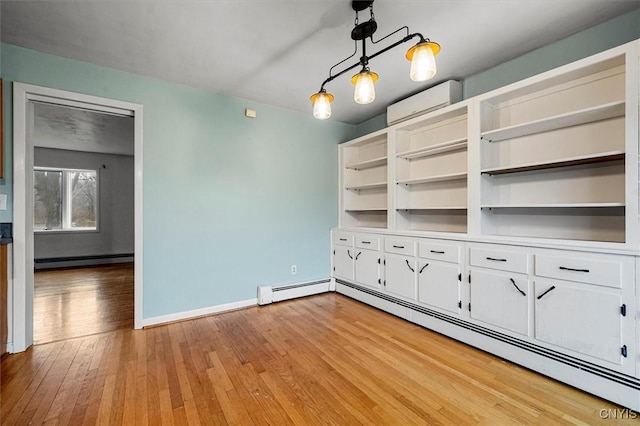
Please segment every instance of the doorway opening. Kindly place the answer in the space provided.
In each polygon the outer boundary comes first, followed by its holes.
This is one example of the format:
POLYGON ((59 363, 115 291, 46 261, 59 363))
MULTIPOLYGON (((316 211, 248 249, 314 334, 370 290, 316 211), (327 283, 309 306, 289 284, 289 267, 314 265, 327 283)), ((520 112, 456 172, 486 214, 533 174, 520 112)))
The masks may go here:
MULTIPOLYGON (((114 253, 106 253, 105 257, 125 255, 133 256, 133 268, 129 267, 129 272, 133 272, 133 327, 142 329, 142 105, 19 83, 14 83, 14 103, 13 107, 14 123, 14 218, 13 231, 14 242, 13 255, 14 275, 11 295, 13 310, 9 315, 13 320, 11 326, 9 352, 21 352, 34 343, 34 266, 36 260, 67 261, 73 264, 60 266, 79 266, 73 262, 87 261, 93 255, 85 256, 72 253, 67 256, 43 256, 36 259, 34 239, 40 237, 61 238, 67 234, 77 237, 84 234, 85 239, 93 233, 99 233, 102 227, 99 198, 95 210, 97 217, 92 219, 88 213, 91 201, 86 198, 79 204, 80 208, 75 210, 71 201, 61 202, 59 226, 56 221, 43 224, 34 222, 34 210, 36 205, 34 167, 51 172, 53 177, 60 177, 61 192, 74 183, 67 182, 76 178, 86 184, 92 180, 91 167, 80 167, 36 164, 36 159, 41 156, 40 149, 51 150, 56 148, 36 146, 36 110, 40 108, 59 107, 84 113, 97 113, 102 117, 109 116, 125 118, 133 121, 133 253, 120 248, 114 253), (38 227, 47 228, 52 225, 58 228, 37 230, 34 238, 34 223, 38 227)), ((108 170, 108 164, 106 168, 99 167, 95 174, 100 192, 100 170, 108 170)), ((64 246, 57 244, 59 250, 64 246)))
POLYGON ((34 279, 34 344, 44 343, 124 328, 133 328, 134 193, 134 117, 41 102, 33 100, 33 131, 32 138, 34 155, 33 188, 34 199, 33 228, 35 272, 34 279))

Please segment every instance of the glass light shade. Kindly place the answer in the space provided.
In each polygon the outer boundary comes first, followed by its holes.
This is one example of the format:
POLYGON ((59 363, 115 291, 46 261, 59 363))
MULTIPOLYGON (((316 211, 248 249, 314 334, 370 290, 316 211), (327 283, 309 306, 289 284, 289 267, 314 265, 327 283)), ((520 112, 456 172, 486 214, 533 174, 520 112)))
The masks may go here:
POLYGON ((362 71, 352 77, 352 83, 355 84, 354 99, 357 104, 367 104, 373 102, 375 99, 375 91, 374 82, 378 79, 378 75, 375 73, 367 71, 362 71))
POLYGON ((310 99, 313 104, 313 114, 314 118, 322 120, 327 119, 331 116, 331 107, 330 103, 334 100, 334 96, 329 93, 323 92, 319 92, 313 95, 312 95, 310 99))
POLYGON ((425 81, 434 77, 437 72, 435 57, 440 50, 440 46, 436 43, 432 42, 422 42, 409 49, 406 55, 407 59, 411 61, 410 78, 414 81, 425 81))

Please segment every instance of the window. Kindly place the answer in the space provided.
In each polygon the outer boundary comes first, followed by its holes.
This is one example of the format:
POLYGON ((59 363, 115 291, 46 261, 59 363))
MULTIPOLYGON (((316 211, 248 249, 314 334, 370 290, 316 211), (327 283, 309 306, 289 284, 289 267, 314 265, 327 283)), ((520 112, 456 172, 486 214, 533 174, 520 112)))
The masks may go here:
POLYGON ((36 167, 34 171, 34 231, 51 231, 62 230, 66 231, 97 230, 97 170, 86 170, 46 168, 36 167))

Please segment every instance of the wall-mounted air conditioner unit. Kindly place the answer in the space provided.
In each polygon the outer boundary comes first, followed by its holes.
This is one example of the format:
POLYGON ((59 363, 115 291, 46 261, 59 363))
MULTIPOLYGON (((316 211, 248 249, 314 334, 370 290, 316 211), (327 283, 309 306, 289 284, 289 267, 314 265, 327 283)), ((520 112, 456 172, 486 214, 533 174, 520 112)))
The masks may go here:
POLYGON ((462 99, 462 85, 460 81, 449 80, 388 106, 387 111, 387 125, 391 125, 408 119, 449 105, 458 102, 462 99))

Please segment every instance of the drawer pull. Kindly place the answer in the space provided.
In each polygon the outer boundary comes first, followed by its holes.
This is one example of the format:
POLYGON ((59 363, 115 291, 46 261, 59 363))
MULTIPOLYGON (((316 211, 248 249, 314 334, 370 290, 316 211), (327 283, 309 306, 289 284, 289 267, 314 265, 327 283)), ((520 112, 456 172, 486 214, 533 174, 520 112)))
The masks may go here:
POLYGON ((513 278, 510 278, 510 280, 513 285, 517 290, 520 293, 524 296, 526 296, 526 293, 524 292, 518 287, 513 278))
POLYGON ((562 270, 577 272, 581 272, 588 273, 590 272, 589 269, 577 269, 560 266, 559 269, 562 270))
POLYGON ((406 247, 404 246, 393 245, 394 248, 403 249, 406 247))
POLYGON ((369 241, 361 241, 362 244, 371 244, 371 242, 369 241))
POLYGON ((358 258, 361 254, 363 252, 359 252, 359 254, 358 252, 355 258, 355 260, 358 260, 358 258))
POLYGON ((486 257, 487 260, 501 262, 505 262, 508 260, 506 259, 498 258, 486 257))
POLYGON ((431 253, 440 254, 445 254, 445 252, 443 251, 430 250, 431 253))
POLYGON ((411 266, 407 259, 405 259, 407 265, 412 272, 416 272, 415 271, 411 266))
POLYGON ((347 250, 347 255, 348 253, 349 258, 353 259, 353 258, 349 250, 347 250))
POLYGON ((537 297, 538 301, 539 300, 543 297, 548 293, 555 289, 557 287, 553 286, 551 287, 537 297))
POLYGON ((338 240, 346 242, 348 240, 345 238, 341 238, 338 240))
POLYGON ((428 263, 426 264, 419 270, 419 274, 421 274, 426 267, 430 265, 428 263))

